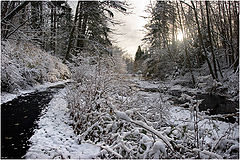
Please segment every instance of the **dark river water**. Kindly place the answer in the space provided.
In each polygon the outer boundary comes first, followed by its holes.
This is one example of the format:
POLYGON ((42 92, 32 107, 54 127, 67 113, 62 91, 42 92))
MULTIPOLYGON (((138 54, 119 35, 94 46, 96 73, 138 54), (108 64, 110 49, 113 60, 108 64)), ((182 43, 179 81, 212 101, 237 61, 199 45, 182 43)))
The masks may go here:
MULTIPOLYGON (((201 94, 201 93, 194 95, 188 92, 185 92, 185 94, 187 94, 191 96, 195 96, 195 99, 199 100, 203 100, 201 104, 199 106, 199 111, 209 111, 208 114, 211 115, 221 115, 223 116, 218 116, 216 119, 227 122, 234 123, 236 122, 239 123, 238 111, 239 109, 239 101, 232 101, 227 99, 227 97, 219 95, 207 94, 205 93, 201 94)), ((170 92, 171 93, 169 94, 173 96, 172 100, 173 100, 175 104, 183 104, 187 102, 191 103, 190 102, 189 100, 179 100, 180 97, 183 92, 175 90, 170 92)), ((190 106, 186 106, 187 109, 190 106)))
POLYGON ((36 122, 39 118, 43 109, 48 105, 52 98, 54 93, 56 93, 57 89, 50 89, 40 92, 36 92, 21 96, 13 100, 8 102, 1 105, 1 158, 16 159, 22 158, 26 153, 29 147, 28 140, 33 134, 34 130, 37 126, 36 122))

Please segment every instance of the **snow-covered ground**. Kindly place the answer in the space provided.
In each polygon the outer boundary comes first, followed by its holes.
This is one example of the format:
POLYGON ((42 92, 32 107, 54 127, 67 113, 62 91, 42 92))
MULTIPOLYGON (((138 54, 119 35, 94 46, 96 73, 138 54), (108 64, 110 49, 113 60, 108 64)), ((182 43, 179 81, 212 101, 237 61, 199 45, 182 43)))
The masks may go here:
MULTIPOLYGON (((152 131, 157 133, 162 133, 161 136, 166 137, 170 140, 174 140, 177 145, 181 148, 186 148, 186 152, 182 156, 188 158, 190 157, 195 155, 189 152, 198 152, 201 158, 236 158, 236 155, 232 154, 235 150, 239 148, 239 127, 237 123, 233 124, 211 119, 209 116, 202 114, 198 114, 198 122, 194 121, 193 113, 191 107, 188 109, 181 107, 172 105, 169 100, 169 95, 164 93, 154 92, 146 92, 138 90, 138 94, 141 95, 147 99, 161 97, 164 105, 168 105, 168 109, 170 126, 161 127, 158 132, 155 130, 152 131), (191 137, 196 134, 196 125, 197 123, 199 138, 199 149, 189 150, 192 148, 184 145, 188 143, 196 142, 191 137), (225 150, 224 153, 221 151, 225 150)), ((95 145, 91 143, 79 143, 80 138, 74 133, 72 125, 74 122, 71 118, 67 105, 66 94, 66 89, 62 89, 59 93, 55 95, 47 108, 43 112, 42 116, 38 122, 38 129, 36 129, 34 134, 30 139, 31 144, 30 148, 24 157, 28 159, 42 158, 47 159, 58 158, 75 159, 98 158, 102 153, 101 148, 106 149, 103 147, 98 147, 102 145, 95 145)), ((131 79, 129 80, 140 88, 158 88, 162 86, 162 84, 154 83, 148 81, 144 81, 137 78, 131 79)), ((131 119, 126 118, 126 113, 122 112, 116 112, 116 116, 126 121, 130 121, 138 124, 138 122, 131 119)), ((176 85, 170 86, 170 84, 165 84, 169 90, 178 90, 183 91, 187 89, 180 85, 176 85)), ((118 153, 112 150, 111 152, 118 154, 118 153)), ((189 95, 184 98, 191 98, 189 95)), ((152 147, 156 146, 158 142, 152 147)), ((161 145, 165 145, 162 142, 161 145)))
POLYGON ((45 110, 43 115, 38 122, 38 129, 35 129, 34 135, 30 138, 31 146, 25 156, 25 158, 30 159, 51 159, 55 158, 60 159, 88 159, 93 158, 100 152, 100 148, 92 144, 86 143, 79 144, 79 142, 71 126, 72 120, 71 122, 67 106, 67 102, 64 97, 65 97, 65 89, 62 89, 59 93, 54 96, 49 105, 45 110))
MULTIPOLYGON (((206 124, 205 127, 212 130, 213 128, 213 124, 218 126, 219 130, 218 136, 223 136, 227 131, 230 127, 233 131, 233 134, 235 139, 238 139, 239 137, 239 128, 237 124, 233 124, 217 120, 213 120, 213 123, 209 121, 211 120, 207 119, 202 119, 200 118, 204 118, 203 117, 199 117, 199 118, 203 121, 199 122, 199 126, 204 126, 204 124, 206 124), (235 129, 234 127, 235 125, 235 129)), ((190 125, 189 122, 190 122, 192 117, 191 115, 191 111, 185 108, 176 106, 172 106, 170 109, 171 118, 170 121, 175 125, 190 125)), ((205 118, 209 117, 207 116, 205 116, 205 118)))
POLYGON ((28 90, 19 90, 18 93, 12 93, 2 92, 1 95, 1 104, 5 103, 14 99, 18 97, 19 96, 30 93, 37 91, 42 91, 47 89, 47 88, 63 84, 73 81, 69 79, 67 80, 62 81, 51 83, 52 82, 47 82, 43 84, 39 85, 37 85, 28 90))
MULTIPOLYGON (((70 72, 67 66, 61 62, 63 61, 58 58, 43 50, 39 47, 27 41, 26 42, 11 40, 3 41, 2 40, 1 47, 1 91, 9 92, 13 92, 19 89, 28 89, 37 84, 45 82, 56 82, 64 79, 69 79, 71 76, 70 72)), ((9 95, 9 97, 13 97, 13 95, 9 95)))
MULTIPOLYGON (((189 104, 190 108, 184 108, 179 105, 172 105, 171 101, 171 97, 168 93, 150 92, 144 92, 140 91, 139 93, 145 97, 152 98, 161 96, 164 103, 164 105, 168 105, 169 112, 169 121, 172 126, 162 127, 161 130, 168 134, 172 135, 169 137, 179 138, 178 143, 181 143, 189 139, 184 136, 181 139, 180 137, 185 134, 193 137, 196 127, 198 129, 200 147, 202 151, 199 151, 201 158, 227 158, 225 157, 233 158, 237 155, 230 155, 234 152, 239 149, 239 124, 237 123, 232 124, 217 120, 212 119, 213 116, 209 116, 203 113, 199 112, 197 118, 197 122, 193 115, 196 115, 191 107, 191 106, 196 105, 196 102, 193 97, 183 93, 186 91, 192 93, 193 95, 202 90, 206 90, 207 86, 204 88, 198 89, 188 88, 177 83, 182 80, 178 79, 164 83, 160 83, 145 81, 135 78, 132 82, 136 84, 140 88, 151 88, 160 89, 164 87, 169 91, 178 91, 182 94, 180 98, 184 98, 190 100, 191 102, 195 101, 193 104, 189 104), (221 153, 222 157, 218 155, 221 151, 226 149, 225 154, 221 153), (212 153, 219 153, 215 155, 212 153), (184 138, 186 140, 180 140, 184 138)), ((215 115, 220 117, 222 115, 215 115)))
MULTIPOLYGON (((138 93, 141 94, 145 96, 146 97, 152 98, 161 96, 164 102, 165 100, 169 106, 170 111, 169 112, 171 117, 170 121, 176 125, 185 124, 183 123, 191 121, 191 112, 190 110, 179 106, 171 105, 170 100, 171 97, 167 94, 163 94, 154 92, 142 92, 142 91, 138 93)), ((169 88, 170 91, 175 90, 183 92, 186 91, 193 93, 197 93, 198 90, 197 89, 193 89, 181 86, 182 85, 174 85, 174 82, 175 84, 177 80, 173 81, 170 81, 170 83, 163 84, 159 83, 146 81, 140 80, 137 78, 136 78, 131 82, 133 82, 137 83, 140 88, 156 88, 156 89, 164 86, 169 88)), ((214 122, 220 129, 220 135, 222 136, 231 125, 231 124, 224 122, 216 120, 214 120, 214 122)), ((238 136, 239 129, 237 126, 234 130, 235 137, 237 140, 238 136)), ((183 93, 181 98, 192 99, 194 98, 190 96, 185 94, 184 95, 183 93)), ((206 123, 207 119, 203 121, 201 125, 204 123, 206 123)), ((206 118, 208 117, 206 116, 205 116, 206 118)))

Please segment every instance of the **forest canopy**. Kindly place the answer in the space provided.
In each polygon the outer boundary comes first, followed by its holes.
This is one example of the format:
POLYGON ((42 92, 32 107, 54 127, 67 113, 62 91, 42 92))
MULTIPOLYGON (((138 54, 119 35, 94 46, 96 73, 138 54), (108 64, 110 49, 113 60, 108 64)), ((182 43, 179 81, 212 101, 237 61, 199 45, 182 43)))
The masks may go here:
MULTIPOLYGON (((150 3, 146 10, 149 14, 149 16, 145 18, 149 21, 145 26, 147 33, 143 39, 145 43, 146 48, 145 55, 141 60, 146 65, 143 69, 143 73, 154 76, 161 75, 159 78, 163 78, 164 76, 161 72, 162 68, 164 73, 168 72, 162 67, 165 63, 172 64, 167 68, 173 72, 177 66, 178 69, 185 68, 191 73, 193 68, 198 68, 206 62, 208 66, 208 70, 214 80, 222 76, 222 69, 231 68, 235 71, 239 70, 239 1, 193 1, 189 2, 179 1, 157 1, 154 3, 150 3)), ((192 82, 195 83, 195 79, 192 74, 192 82)))

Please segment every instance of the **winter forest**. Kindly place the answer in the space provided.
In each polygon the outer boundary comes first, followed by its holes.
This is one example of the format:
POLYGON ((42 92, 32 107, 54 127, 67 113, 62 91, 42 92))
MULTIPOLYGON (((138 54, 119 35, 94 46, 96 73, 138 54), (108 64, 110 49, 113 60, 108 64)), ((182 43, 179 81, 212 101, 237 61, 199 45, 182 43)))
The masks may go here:
POLYGON ((1 158, 8 159, 155 159, 239 159, 239 1, 188 1, 174 0, 168 1, 146 0, 139 1, 129 0, 116 1, 108 0, 80 1, 7 1, 3 0, 1 4, 1 158), (134 14, 145 24, 135 32, 130 29, 123 29, 127 24, 123 21, 134 14), (143 37, 134 40, 123 47, 119 37, 127 38, 130 31, 133 37, 141 33, 143 37), (143 8, 142 15, 136 15, 136 3, 143 8), (129 52, 128 47, 136 47, 134 52, 129 52), (140 5, 144 1, 146 6, 140 5))

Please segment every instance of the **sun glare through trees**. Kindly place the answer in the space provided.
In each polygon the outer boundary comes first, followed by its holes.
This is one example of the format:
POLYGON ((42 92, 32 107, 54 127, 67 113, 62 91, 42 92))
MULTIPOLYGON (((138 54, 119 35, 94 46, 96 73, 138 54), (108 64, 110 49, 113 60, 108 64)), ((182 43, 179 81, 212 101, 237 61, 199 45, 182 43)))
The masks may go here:
POLYGON ((179 41, 183 41, 183 36, 184 36, 182 32, 180 31, 178 31, 177 36, 177 40, 179 41))

